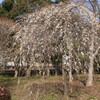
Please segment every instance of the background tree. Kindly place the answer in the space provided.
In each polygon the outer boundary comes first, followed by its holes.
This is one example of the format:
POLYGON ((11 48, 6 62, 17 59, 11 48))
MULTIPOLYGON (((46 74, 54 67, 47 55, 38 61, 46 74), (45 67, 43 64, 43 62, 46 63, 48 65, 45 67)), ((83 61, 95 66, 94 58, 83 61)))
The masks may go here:
POLYGON ((30 13, 36 11, 36 10, 40 10, 42 8, 46 6, 48 6, 52 4, 58 3, 64 0, 58 0, 55 2, 54 2, 50 0, 4 0, 1 5, 2 5, 0 8, 1 10, 0 11, 3 16, 6 16, 14 19, 18 16, 22 15, 26 13, 30 13))
MULTIPOLYGON (((64 87, 64 94, 66 98, 67 93, 66 74, 67 69, 69 68, 69 78, 71 82, 72 80, 72 69, 74 69, 76 65, 79 65, 88 66, 89 70, 91 69, 91 55, 93 52, 91 53, 91 49, 92 41, 91 43, 92 36, 91 38, 91 33, 96 37, 98 37, 97 30, 97 24, 95 18, 89 10, 89 9, 80 4, 74 5, 68 5, 60 3, 61 4, 55 5, 57 6, 53 5, 48 7, 38 12, 36 12, 32 14, 27 15, 22 18, 23 23, 20 23, 21 27, 21 29, 17 32, 16 37, 20 44, 20 55, 21 63, 25 58, 25 61, 29 63, 28 69, 34 68, 34 67, 36 60, 41 64, 43 64, 44 65, 39 67, 45 69, 45 64, 48 62, 52 62, 52 59, 57 62, 59 58, 58 54, 60 55, 61 53, 60 59, 61 57, 61 66, 58 67, 61 68, 62 68, 64 87), (80 54, 84 58, 85 54, 87 57, 84 62, 83 62, 81 57, 79 56, 80 54), (64 58, 68 57, 68 60, 63 61, 63 56, 64 58), (74 44, 77 43, 77 46, 74 44), (29 57, 29 59, 26 58, 29 57), (88 65, 89 63, 89 67, 88 65)), ((96 43, 95 47, 92 47, 96 50, 98 47, 99 42, 98 39, 94 42, 96 43)), ((89 71, 89 77, 91 76, 89 71)), ((93 67, 93 62, 92 64, 92 69, 93 67)))
POLYGON ((0 55, 3 60, 2 59, 2 63, 6 64, 4 63, 8 61, 9 61, 11 57, 10 56, 14 53, 12 52, 13 48, 12 50, 13 45, 12 42, 14 42, 13 37, 14 34, 10 31, 10 29, 13 25, 13 21, 5 17, 0 17, 0 55))

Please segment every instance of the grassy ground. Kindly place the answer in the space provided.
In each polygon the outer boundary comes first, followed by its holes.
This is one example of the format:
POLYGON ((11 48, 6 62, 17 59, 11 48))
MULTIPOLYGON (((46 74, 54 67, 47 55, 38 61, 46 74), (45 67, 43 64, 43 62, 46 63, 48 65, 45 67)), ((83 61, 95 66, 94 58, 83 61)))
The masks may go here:
MULTIPOLYGON (((61 76, 51 76, 43 78, 44 77, 37 76, 29 77, 31 78, 21 77, 16 79, 12 77, 4 76, 0 76, 0 83, 4 84, 10 91, 12 96, 12 100, 64 100, 63 91, 63 81, 61 76)), ((73 84, 68 84, 67 82, 68 86, 68 94, 69 100, 100 100, 100 75, 95 75, 94 78, 94 86, 92 87, 86 87, 85 84, 85 80, 86 82, 87 75, 74 75, 74 80, 73 84)))

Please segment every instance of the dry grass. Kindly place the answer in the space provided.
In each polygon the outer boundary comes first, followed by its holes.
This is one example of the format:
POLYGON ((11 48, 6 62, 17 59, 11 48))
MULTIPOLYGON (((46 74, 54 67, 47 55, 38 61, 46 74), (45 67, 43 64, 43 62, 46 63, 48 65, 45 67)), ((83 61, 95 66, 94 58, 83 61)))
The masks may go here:
MULTIPOLYGON (((64 100, 63 97, 63 84, 62 77, 60 76, 55 76, 45 77, 43 80, 43 77, 37 76, 33 76, 35 77, 27 78, 23 77, 19 78, 19 85, 18 83, 18 79, 7 77, 2 77, 0 78, 0 82, 4 83, 7 88, 11 91, 12 96, 12 100, 64 100)), ((93 87, 89 87, 83 86, 85 85, 81 82, 84 82, 86 80, 86 76, 88 75, 81 75, 77 76, 78 75, 74 76, 75 80, 74 80, 73 84, 69 85, 67 82, 68 86, 69 100, 100 100, 100 75, 95 75, 94 77, 95 83, 94 81, 94 85, 93 87)))

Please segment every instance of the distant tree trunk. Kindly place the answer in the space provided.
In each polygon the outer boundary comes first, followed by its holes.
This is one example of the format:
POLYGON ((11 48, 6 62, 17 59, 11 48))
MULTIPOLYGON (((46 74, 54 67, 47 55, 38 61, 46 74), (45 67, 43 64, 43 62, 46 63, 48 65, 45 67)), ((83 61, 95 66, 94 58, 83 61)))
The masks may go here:
POLYGON ((26 77, 30 77, 31 75, 31 69, 29 68, 27 68, 26 73, 26 77))
POLYGON ((14 77, 17 78, 18 76, 18 71, 19 70, 15 69, 15 73, 14 77))
POLYGON ((67 87, 67 82, 66 73, 65 69, 62 69, 62 74, 64 87, 64 96, 65 100, 68 100, 68 96, 67 87))
POLYGON ((50 76, 50 71, 51 70, 47 69, 47 76, 50 76))
POLYGON ((69 70, 69 83, 72 83, 73 81, 72 71, 72 67, 70 65, 69 70))
POLYGON ((45 74, 46 76, 45 70, 43 70, 43 79, 45 79, 45 74))
POLYGON ((84 69, 83 74, 87 74, 87 71, 85 70, 84 69))
POLYGON ((58 75, 57 70, 56 68, 55 70, 55 76, 57 76, 58 75))
POLYGON ((42 76, 42 72, 40 68, 39 71, 39 75, 42 76))
POLYGON ((47 67, 48 67, 47 70, 47 76, 51 76, 50 75, 49 63, 46 64, 48 64, 47 67))

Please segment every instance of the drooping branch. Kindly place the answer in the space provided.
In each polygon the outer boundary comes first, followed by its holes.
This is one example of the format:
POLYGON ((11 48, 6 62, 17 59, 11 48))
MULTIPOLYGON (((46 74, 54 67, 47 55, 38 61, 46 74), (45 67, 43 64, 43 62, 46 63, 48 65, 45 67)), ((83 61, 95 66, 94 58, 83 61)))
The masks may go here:
POLYGON ((99 45, 94 54, 94 57, 97 55, 100 49, 100 47, 99 45))

